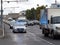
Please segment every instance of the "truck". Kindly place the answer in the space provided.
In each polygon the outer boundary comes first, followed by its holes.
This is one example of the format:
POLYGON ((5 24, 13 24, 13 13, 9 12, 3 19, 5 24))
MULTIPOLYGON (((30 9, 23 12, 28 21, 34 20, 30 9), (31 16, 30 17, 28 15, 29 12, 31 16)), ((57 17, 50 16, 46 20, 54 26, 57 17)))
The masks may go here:
POLYGON ((60 8, 48 8, 41 10, 41 14, 39 23, 40 25, 40 29, 42 29, 42 34, 44 34, 44 36, 50 36, 54 39, 60 35, 60 8))

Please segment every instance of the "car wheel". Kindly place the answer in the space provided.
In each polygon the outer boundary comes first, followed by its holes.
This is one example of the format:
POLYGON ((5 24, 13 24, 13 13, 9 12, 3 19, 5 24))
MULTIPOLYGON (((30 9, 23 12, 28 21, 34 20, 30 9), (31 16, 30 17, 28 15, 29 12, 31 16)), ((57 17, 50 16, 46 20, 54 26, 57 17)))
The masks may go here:
POLYGON ((46 34, 43 35, 46 37, 48 37, 50 35, 46 33, 46 34))
POLYGON ((30 26, 29 23, 28 26, 30 26))
POLYGON ((36 24, 39 25, 39 23, 36 24))
POLYGON ((32 25, 33 27, 33 24, 32 25))
POLYGON ((35 23, 34 24, 35 26, 35 23))
POLYGON ((56 35, 54 35, 54 31, 51 35, 53 39, 56 39, 56 35))

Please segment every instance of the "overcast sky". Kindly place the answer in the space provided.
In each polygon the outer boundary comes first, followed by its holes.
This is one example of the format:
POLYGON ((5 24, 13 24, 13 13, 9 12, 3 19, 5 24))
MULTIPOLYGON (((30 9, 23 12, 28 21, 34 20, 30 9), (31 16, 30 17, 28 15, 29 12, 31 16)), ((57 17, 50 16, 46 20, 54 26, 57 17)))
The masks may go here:
MULTIPOLYGON (((50 3, 54 3, 55 0, 29 0, 26 2, 27 1, 23 2, 20 2, 16 3, 18 2, 14 2, 6 3, 8 2, 3 2, 4 14, 6 14, 12 12, 17 12, 17 13, 23 10, 30 9, 34 7, 35 8, 36 8, 38 3, 40 5, 38 6, 44 5, 48 5, 48 7, 52 4, 50 3), (11 7, 17 7, 15 9, 11 7)), ((58 3, 60 0, 57 0, 58 3)), ((10 1, 8 0, 7 0, 5 1, 10 1)), ((12 1, 17 1, 15 0, 14 0, 12 1)), ((2 0, 4 1, 6 0, 2 0)), ((11 1, 13 0, 9 0, 11 1)))

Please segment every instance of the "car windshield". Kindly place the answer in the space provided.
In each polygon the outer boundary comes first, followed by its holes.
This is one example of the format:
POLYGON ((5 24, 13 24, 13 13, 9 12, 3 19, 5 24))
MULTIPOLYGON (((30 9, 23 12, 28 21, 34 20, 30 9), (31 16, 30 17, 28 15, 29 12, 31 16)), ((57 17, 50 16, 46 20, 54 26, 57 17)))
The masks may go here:
POLYGON ((52 19, 52 23, 55 24, 59 24, 60 22, 60 17, 59 16, 57 17, 53 17, 52 19))
POLYGON ((28 22, 25 20, 17 20, 17 22, 28 22))
POLYGON ((12 21, 12 19, 8 19, 8 21, 12 21))
POLYGON ((14 26, 24 26, 24 24, 22 23, 14 23, 14 26))

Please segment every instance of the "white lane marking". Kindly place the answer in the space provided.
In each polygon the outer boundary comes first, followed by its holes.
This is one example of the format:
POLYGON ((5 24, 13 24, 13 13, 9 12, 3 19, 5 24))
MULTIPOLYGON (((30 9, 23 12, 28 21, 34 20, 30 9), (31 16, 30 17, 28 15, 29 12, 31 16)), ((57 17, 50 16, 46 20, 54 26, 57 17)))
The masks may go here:
MULTIPOLYGON (((51 45, 56 45, 46 40, 39 37, 41 40, 46 42, 51 45)), ((28 32, 34 36, 36 36, 34 33, 28 32)), ((39 41, 38 39, 37 41, 39 41)))

